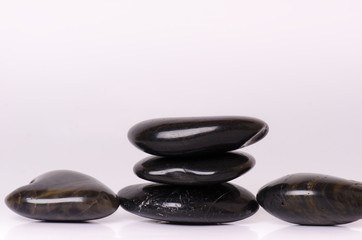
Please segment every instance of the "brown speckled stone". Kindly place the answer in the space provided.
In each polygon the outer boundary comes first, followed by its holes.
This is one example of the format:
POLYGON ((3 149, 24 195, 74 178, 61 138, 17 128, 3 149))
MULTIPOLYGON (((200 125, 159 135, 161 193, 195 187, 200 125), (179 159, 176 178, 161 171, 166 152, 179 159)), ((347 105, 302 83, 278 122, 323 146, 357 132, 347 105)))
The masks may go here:
POLYGON ((257 199, 260 205, 268 212, 276 217, 291 223, 306 225, 331 225, 344 224, 358 220, 362 218, 362 183, 320 174, 302 173, 285 176, 266 185, 257 193, 257 199))
POLYGON ((29 184, 19 188, 14 191, 7 196, 5 202, 9 208, 20 215, 33 219, 51 221, 83 221, 102 218, 107 216, 116 211, 119 205, 119 201, 115 193, 103 184, 94 178, 81 173, 65 170, 59 170, 46 173, 36 178, 29 184))

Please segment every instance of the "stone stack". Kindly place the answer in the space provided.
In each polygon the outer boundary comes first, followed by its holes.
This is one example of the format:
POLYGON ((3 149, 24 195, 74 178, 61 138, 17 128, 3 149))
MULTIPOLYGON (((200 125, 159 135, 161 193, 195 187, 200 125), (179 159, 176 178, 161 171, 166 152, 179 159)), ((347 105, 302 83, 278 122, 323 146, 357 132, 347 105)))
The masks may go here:
POLYGON ((124 188, 116 195, 110 188, 91 176, 78 172, 67 170, 50 171, 35 178, 28 184, 16 189, 6 197, 5 202, 10 209, 22 216, 39 220, 55 222, 76 222, 94 220, 109 216, 117 210, 120 204, 124 209, 141 216, 163 221, 187 224, 212 224, 236 221, 252 216, 258 209, 258 202, 267 212, 280 219, 294 224, 309 225, 334 225, 350 223, 362 219, 362 183, 322 174, 308 173, 295 173, 272 181, 259 190, 256 198, 244 188, 226 182, 240 176, 255 165, 255 159, 247 153, 231 153, 230 151, 252 144, 263 138, 268 133, 268 126, 262 120, 246 117, 209 117, 207 118, 181 118, 149 120, 135 125, 129 132, 130 141, 144 151, 157 156, 144 159, 135 165, 134 170, 138 177, 157 183, 133 185, 124 188))
POLYGON ((135 146, 148 153, 157 156, 147 158, 137 163, 134 167, 135 174, 141 178, 156 183, 131 185, 120 190, 118 194, 121 206, 126 210, 137 215, 157 220, 177 223, 196 224, 215 224, 236 221, 249 217, 257 211, 259 206, 254 195, 244 188, 227 182, 238 177, 250 169, 255 165, 255 160, 251 155, 244 153, 228 152, 252 144, 264 137, 268 131, 268 127, 266 123, 258 119, 249 117, 196 117, 194 118, 170 118, 149 120, 137 124, 131 128, 128 134, 129 139, 135 146))

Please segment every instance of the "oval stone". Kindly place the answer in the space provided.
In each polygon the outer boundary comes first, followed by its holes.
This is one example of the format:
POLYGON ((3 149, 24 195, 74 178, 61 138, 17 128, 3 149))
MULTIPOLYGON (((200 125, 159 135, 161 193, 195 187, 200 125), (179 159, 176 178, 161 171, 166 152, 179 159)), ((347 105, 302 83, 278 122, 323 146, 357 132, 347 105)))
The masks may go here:
POLYGON ((159 156, 173 156, 193 154, 199 154, 220 153, 229 151, 244 147, 256 142, 264 137, 268 131, 268 127, 266 123, 259 119, 248 117, 192 117, 188 118, 167 118, 147 120, 137 124, 130 129, 128 133, 128 137, 131 143, 142 150, 148 153, 159 156))
POLYGON ((278 179, 264 186, 257 194, 257 199, 260 205, 268 212, 276 217, 288 222, 304 225, 332 225, 343 224, 359 220, 362 216, 362 184, 357 182, 331 176, 316 174, 301 173, 286 176, 278 179))
POLYGON ((189 186, 154 184, 144 184, 132 185, 120 190, 118 194, 121 206, 126 210, 132 213, 144 217, 164 221, 176 223, 199 224, 212 224, 236 221, 246 218, 254 214, 258 209, 258 205, 253 194, 239 186, 226 183, 209 186, 189 186))
POLYGON ((83 221, 102 218, 107 216, 116 211, 119 205, 119 201, 115 193, 103 184, 94 178, 84 174, 77 172, 65 170, 59 170, 46 173, 36 178, 29 184, 19 188, 14 191, 7 196, 5 201, 8 207, 19 215, 33 219, 51 221, 83 221))
POLYGON ((134 171, 137 176, 143 179, 155 182, 170 184, 195 185, 210 184, 223 183, 238 177, 252 168, 255 164, 255 160, 251 155, 244 153, 224 153, 222 154, 196 156, 172 157, 150 157, 140 161, 134 167, 134 171))

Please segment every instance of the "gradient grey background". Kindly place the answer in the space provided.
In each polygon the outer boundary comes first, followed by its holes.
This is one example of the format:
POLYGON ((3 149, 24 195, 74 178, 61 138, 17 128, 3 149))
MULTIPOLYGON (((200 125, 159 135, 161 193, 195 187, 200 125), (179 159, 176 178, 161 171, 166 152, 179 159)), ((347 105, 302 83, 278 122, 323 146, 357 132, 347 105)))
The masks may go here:
MULTIPOLYGON (((159 117, 231 115, 253 116, 265 120, 271 128, 268 136, 256 144, 241 150, 252 154, 256 159, 256 168, 232 182, 239 184, 255 193, 267 182, 290 173, 303 172, 323 173, 361 181, 362 87, 362 1, 352 1, 265 1, 207 0, 159 1, 71 0, 57 1, 0 1, 0 158, 2 164, 0 178, 1 199, 11 191, 47 171, 58 169, 71 169, 94 176, 116 191, 130 184, 145 182, 133 175, 132 168, 137 161, 148 156, 131 145, 127 139, 127 130, 141 120, 159 117)), ((92 225, 50 224, 39 223, 17 216, 0 204, 0 237, 7 239, 69 239, 82 237, 98 239, 176 239, 203 237, 210 239, 282 239, 316 237, 320 239, 361 239, 362 233, 361 221, 338 228, 315 228, 297 227, 274 218, 261 209, 256 215, 247 220, 224 226, 198 227, 157 224, 127 213, 121 209, 111 216, 92 225)))

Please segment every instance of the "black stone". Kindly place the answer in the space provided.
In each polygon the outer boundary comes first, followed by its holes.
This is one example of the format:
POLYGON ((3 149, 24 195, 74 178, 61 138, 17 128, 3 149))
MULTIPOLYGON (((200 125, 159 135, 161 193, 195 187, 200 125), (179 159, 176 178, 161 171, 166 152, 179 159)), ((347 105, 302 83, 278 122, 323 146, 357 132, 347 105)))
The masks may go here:
POLYGON ((248 217, 254 214, 258 209, 258 205, 253 194, 239 186, 226 183, 209 186, 184 186, 156 184, 141 184, 128 186, 118 192, 121 205, 124 209, 134 214, 144 217, 168 222, 192 224, 213 224, 237 221, 248 217))
POLYGON ((276 217, 291 223, 306 225, 332 225, 343 224, 359 220, 362 216, 362 183, 326 175, 316 174, 305 174, 301 173, 286 176, 278 179, 264 186, 257 194, 257 199, 260 205, 268 212, 276 217))
POLYGON ((139 161, 134 167, 134 171, 137 176, 143 179, 155 182, 170 184, 195 185, 210 184, 223 183, 238 177, 250 169, 255 165, 255 160, 251 155, 244 153, 224 153, 222 154, 196 156, 176 157, 152 157, 139 161))
POLYGON ((130 129, 128 135, 129 141, 142 150, 148 153, 159 156, 174 156, 190 154, 222 153, 244 147, 256 142, 264 137, 268 131, 268 127, 266 123, 258 119, 249 117, 192 117, 190 118, 168 118, 147 120, 137 124, 130 129))
POLYGON ((119 201, 115 193, 103 184, 94 178, 81 173, 65 170, 59 170, 46 173, 36 178, 28 185, 18 188, 7 196, 5 202, 9 208, 18 214, 33 219, 51 221, 83 221, 102 218, 107 216, 116 211, 119 205, 119 201))

